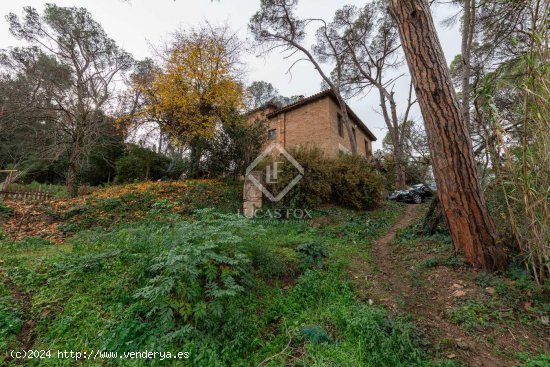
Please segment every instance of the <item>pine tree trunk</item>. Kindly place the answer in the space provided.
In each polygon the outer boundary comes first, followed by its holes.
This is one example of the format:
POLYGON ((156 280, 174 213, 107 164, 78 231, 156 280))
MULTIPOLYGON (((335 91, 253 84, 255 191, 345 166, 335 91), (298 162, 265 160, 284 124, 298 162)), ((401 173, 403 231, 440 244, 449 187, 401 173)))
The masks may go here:
POLYGON ((495 224, 490 216, 478 179, 471 141, 457 99, 443 53, 433 22, 427 0, 390 0, 390 10, 398 25, 402 44, 424 119, 438 189, 438 193, 456 251, 461 250, 469 263, 487 270, 496 270, 504 268, 506 264, 506 256, 502 248, 498 246, 498 242, 495 224))

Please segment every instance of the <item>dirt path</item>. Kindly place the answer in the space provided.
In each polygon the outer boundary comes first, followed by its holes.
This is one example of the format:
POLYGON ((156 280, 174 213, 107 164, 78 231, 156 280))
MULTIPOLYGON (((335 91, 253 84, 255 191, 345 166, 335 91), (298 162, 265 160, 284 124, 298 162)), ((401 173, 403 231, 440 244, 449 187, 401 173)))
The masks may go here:
MULTIPOLYGON (((34 322, 31 317, 32 311, 32 296, 28 293, 24 292, 14 283, 9 279, 5 278, 4 282, 10 290, 11 296, 17 303, 20 309, 24 319, 24 322, 16 336, 22 350, 28 350, 32 348, 36 339, 36 335, 34 332, 34 322)), ((16 361, 16 365, 23 364, 23 359, 16 361)))
MULTIPOLYGON (((401 217, 384 236, 379 239, 372 245, 370 261, 356 256, 350 265, 350 272, 355 282, 360 298, 370 303, 383 304, 393 313, 412 315, 416 323, 430 341, 433 349, 440 356, 458 360, 471 367, 513 366, 518 365, 503 353, 513 354, 518 347, 516 337, 511 330, 491 330, 487 332, 467 333, 459 325, 451 323, 445 312, 455 306, 457 301, 470 294, 483 293, 484 289, 476 286, 472 279, 477 274, 472 270, 461 270, 442 266, 425 269, 419 268, 419 264, 429 258, 439 256, 443 259, 449 256, 448 252, 437 254, 433 252, 433 243, 419 243, 413 246, 400 246, 393 243, 397 232, 415 222, 421 214, 421 205, 407 205, 401 217), (494 344, 488 343, 489 336, 494 338, 494 344)), ((529 335, 529 331, 519 325, 515 331, 525 329, 520 337, 524 340, 533 340, 533 335, 529 335)), ((527 345, 524 349, 533 349, 527 345)))
POLYGON ((30 318, 31 314, 32 299, 30 294, 22 292, 14 287, 12 291, 13 296, 19 304, 21 308, 23 313, 28 319, 24 323, 21 328, 21 329, 17 335, 17 338, 25 350, 31 349, 33 345, 36 338, 35 334, 33 333, 34 321, 30 318))
POLYGON ((408 227, 415 220, 419 205, 407 205, 405 210, 399 221, 394 224, 386 234, 375 242, 372 247, 372 254, 380 271, 386 276, 391 276, 392 272, 392 255, 391 244, 397 233, 400 229, 408 227))

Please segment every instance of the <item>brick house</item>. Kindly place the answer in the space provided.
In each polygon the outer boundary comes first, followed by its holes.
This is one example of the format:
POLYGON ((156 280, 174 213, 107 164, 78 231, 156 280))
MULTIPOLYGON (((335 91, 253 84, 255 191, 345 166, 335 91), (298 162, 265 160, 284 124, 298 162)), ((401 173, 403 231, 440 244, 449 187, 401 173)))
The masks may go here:
MULTIPOLYGON (((286 106, 280 107, 273 103, 269 103, 248 113, 248 121, 268 120, 268 131, 264 148, 275 142, 280 144, 286 149, 297 146, 315 146, 319 148, 329 157, 333 157, 341 152, 349 153, 351 149, 347 130, 343 123, 342 114, 335 96, 331 90, 326 90, 306 98, 302 98, 296 102, 286 106)), ((347 105, 349 117, 353 125, 353 131, 357 144, 358 154, 370 157, 372 153, 372 142, 377 140, 373 134, 353 111, 347 105)))

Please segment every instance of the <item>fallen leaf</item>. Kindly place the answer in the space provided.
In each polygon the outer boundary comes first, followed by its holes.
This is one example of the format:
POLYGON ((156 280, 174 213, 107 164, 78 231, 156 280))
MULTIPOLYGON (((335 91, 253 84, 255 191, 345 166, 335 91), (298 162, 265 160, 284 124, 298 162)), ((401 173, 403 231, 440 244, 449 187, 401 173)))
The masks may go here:
POLYGON ((462 297, 466 295, 466 292, 462 290, 457 290, 451 294, 455 297, 462 297))

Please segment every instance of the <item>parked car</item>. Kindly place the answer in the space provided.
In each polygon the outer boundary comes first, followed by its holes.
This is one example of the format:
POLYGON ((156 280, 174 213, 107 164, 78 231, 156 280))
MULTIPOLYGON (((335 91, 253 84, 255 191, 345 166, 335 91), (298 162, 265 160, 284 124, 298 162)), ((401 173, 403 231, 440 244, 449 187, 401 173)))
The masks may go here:
POLYGON ((434 196, 437 189, 436 188, 435 184, 417 184, 403 190, 399 190, 392 192, 388 195, 388 200, 394 200, 400 202, 411 202, 417 204, 422 203, 425 199, 430 198, 434 196))

